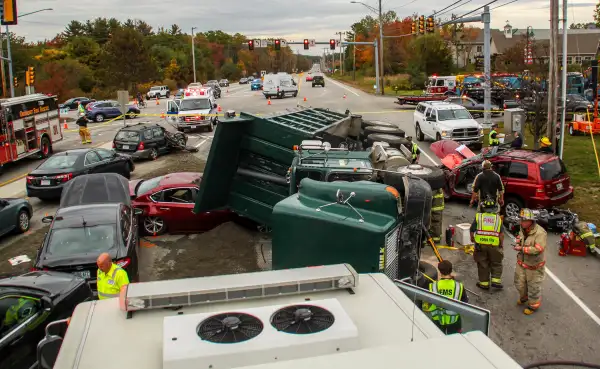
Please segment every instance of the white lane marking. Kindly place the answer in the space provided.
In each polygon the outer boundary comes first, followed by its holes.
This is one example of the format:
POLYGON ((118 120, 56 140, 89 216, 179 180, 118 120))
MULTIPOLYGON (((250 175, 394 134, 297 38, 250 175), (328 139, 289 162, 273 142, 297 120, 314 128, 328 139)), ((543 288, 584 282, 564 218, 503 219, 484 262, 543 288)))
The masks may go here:
POLYGON ((195 148, 198 148, 199 147, 209 140, 207 137, 206 139, 202 141, 196 145, 195 144, 195 148))
MULTIPOLYGON (((600 318, 578 297, 546 266, 545 269, 546 273, 579 307, 598 325, 600 326, 600 318)), ((506 233, 514 242, 516 239, 511 233, 506 233)))
POLYGON ((340 87, 357 96, 359 96, 360 95, 348 87, 343 84, 336 81, 330 78, 328 78, 329 82, 334 84, 340 87))
POLYGON ((433 165, 437 165, 437 162, 430 156, 419 146, 417 146, 421 152, 421 154, 425 156, 433 165))

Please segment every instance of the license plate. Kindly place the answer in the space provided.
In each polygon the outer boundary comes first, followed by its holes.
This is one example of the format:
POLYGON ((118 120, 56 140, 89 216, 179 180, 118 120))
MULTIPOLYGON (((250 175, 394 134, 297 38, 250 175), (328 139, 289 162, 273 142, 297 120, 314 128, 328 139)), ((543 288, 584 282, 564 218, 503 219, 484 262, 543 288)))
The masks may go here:
POLYGON ((49 186, 50 184, 50 180, 41 180, 41 185, 44 186, 49 186))
POLYGON ((129 149, 129 145, 123 145, 122 148, 125 149, 129 149))
POLYGON ((90 275, 90 271, 86 270, 82 271, 79 271, 73 272, 73 274, 86 279, 89 279, 91 274, 90 275))
POLYGON ((193 125, 189 127, 192 129, 194 129, 198 126, 193 125))
POLYGON ((561 183, 557 183, 556 187, 558 190, 562 190, 563 188, 563 184, 561 183))

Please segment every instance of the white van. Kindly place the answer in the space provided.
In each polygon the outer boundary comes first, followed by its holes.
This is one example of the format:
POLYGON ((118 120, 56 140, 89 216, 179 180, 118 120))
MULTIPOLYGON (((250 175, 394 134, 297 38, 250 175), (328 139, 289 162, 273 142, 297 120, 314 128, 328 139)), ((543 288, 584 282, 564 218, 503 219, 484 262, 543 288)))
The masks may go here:
POLYGON ((419 103, 414 113, 414 123, 417 141, 424 141, 426 136, 427 137, 436 141, 443 140, 453 140, 459 142, 477 149, 481 149, 483 142, 483 128, 471 115, 467 109, 463 106, 446 102, 430 101, 419 103))
POLYGON ((281 73, 276 75, 274 74, 268 74, 264 76, 263 89, 263 93, 266 99, 273 97, 279 98, 283 98, 286 96, 291 96, 296 97, 298 93, 298 89, 297 85, 292 76, 286 73, 281 73))

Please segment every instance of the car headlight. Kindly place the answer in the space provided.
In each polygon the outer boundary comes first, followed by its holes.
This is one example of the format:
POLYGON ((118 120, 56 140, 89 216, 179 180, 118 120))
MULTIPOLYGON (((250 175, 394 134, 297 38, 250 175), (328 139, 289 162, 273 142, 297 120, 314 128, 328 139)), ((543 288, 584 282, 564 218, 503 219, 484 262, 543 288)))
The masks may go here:
POLYGON ((451 131, 441 131, 441 136, 444 137, 450 137, 451 135, 451 131))
POLYGON ((483 128, 479 128, 478 130, 478 134, 481 135, 483 135, 483 128))

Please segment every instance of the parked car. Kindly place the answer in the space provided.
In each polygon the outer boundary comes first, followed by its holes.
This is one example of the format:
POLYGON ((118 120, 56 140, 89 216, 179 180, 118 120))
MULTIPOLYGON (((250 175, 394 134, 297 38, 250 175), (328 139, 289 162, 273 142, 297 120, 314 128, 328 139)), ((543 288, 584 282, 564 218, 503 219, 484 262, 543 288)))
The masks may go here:
POLYGON ((78 104, 81 103, 85 108, 89 103, 97 101, 96 100, 87 98, 88 97, 75 97, 77 98, 72 98, 59 105, 59 108, 68 108, 72 110, 76 109, 78 108, 78 104))
POLYGON ((87 174, 100 173, 117 173, 127 178, 130 178, 130 173, 134 171, 135 167, 130 156, 122 155, 114 151, 101 148, 87 148, 70 150, 53 155, 28 174, 26 178, 26 189, 28 197, 35 197, 43 200, 56 199, 60 198, 66 184, 76 177, 87 174))
MULTIPOLYGON (((45 330, 48 323, 70 317, 77 305, 92 298, 92 292, 86 280, 71 274, 49 271, 35 271, 18 276, 0 279, 0 368, 21 369, 28 369, 35 364, 37 357, 37 345, 45 335, 45 330), (7 326, 5 319, 10 308, 19 304, 23 298, 30 302, 26 309, 22 310, 25 315, 21 321, 7 326)), ((49 328, 52 334, 64 334, 64 328, 60 329, 49 328)))
POLYGON ((112 173, 83 175, 70 182, 66 187, 55 215, 43 217, 42 222, 51 224, 34 261, 34 268, 38 270, 51 270, 71 273, 85 279, 90 285, 93 291, 97 291, 96 279, 97 271, 96 259, 102 253, 109 253, 114 262, 128 273, 130 281, 135 282, 139 278, 138 261, 139 238, 138 225, 138 217, 131 204, 128 182, 123 176, 112 173))
POLYGON ((246 78, 242 78, 239 80, 239 84, 246 84, 248 83, 248 79, 246 78))
POLYGON ((168 87, 169 86, 163 85, 161 86, 155 86, 151 87, 149 91, 147 92, 146 97, 149 101, 149 99, 164 98, 169 98, 170 96, 170 91, 168 87))
POLYGON ((263 86, 263 81, 260 79, 256 79, 251 82, 251 91, 260 90, 262 90, 263 86))
MULTIPOLYGON (((491 161, 494 169, 501 177, 505 187, 504 201, 505 199, 504 211, 507 216, 516 218, 523 207, 535 209, 544 208, 550 208, 564 204, 573 197, 574 193, 565 165, 560 158, 552 154, 528 150, 514 149, 500 148, 496 154, 484 153, 472 157, 459 163, 443 160, 443 166, 446 176, 446 184, 445 191, 446 197, 453 197, 467 199, 471 197, 473 183, 477 174, 481 172, 482 160, 487 159, 491 161)), ((437 156, 442 156, 432 149, 437 156)), ((439 144, 435 143, 431 146, 439 144)))
POLYGON ((224 87, 229 87, 229 81, 226 79, 221 79, 219 82, 219 86, 224 87))
MULTIPOLYGON (((120 108, 122 106, 116 101, 109 100, 107 101, 102 101, 96 102, 88 108, 86 112, 86 116, 88 119, 99 123, 104 121, 106 119, 116 118, 122 115, 120 108)), ((125 115, 126 118, 133 118, 140 114, 140 110, 137 106, 133 105, 128 105, 127 109, 127 113, 125 115)))
MULTIPOLYGON (((484 115, 485 108, 484 104, 479 102, 471 97, 463 96, 458 97, 454 96, 443 101, 453 104, 459 105, 464 107, 470 112, 473 117, 483 117, 484 115)), ((502 111, 497 105, 491 104, 491 112, 492 116, 497 116, 502 114, 502 111)))
POLYGON ((168 231, 172 233, 177 232, 185 233, 190 232, 200 232, 209 230, 223 223, 234 219, 235 215, 227 210, 220 210, 197 214, 191 213, 194 207, 199 186, 202 177, 202 173, 181 172, 183 173, 172 173, 167 175, 145 180, 135 180, 129 182, 130 194, 133 199, 133 206, 140 210, 144 233, 152 235, 159 235, 168 231))
POLYGON ((13 232, 23 233, 29 230, 30 226, 30 220, 33 213, 33 209, 30 203, 26 199, 18 198, 0 198, 0 236, 13 232))
POLYGON ((170 149, 165 136, 165 128, 155 123, 138 123, 138 124, 127 126, 120 129, 116 134, 113 140, 113 148, 116 153, 129 155, 133 159, 150 159, 154 160, 160 155, 168 153, 170 149))

